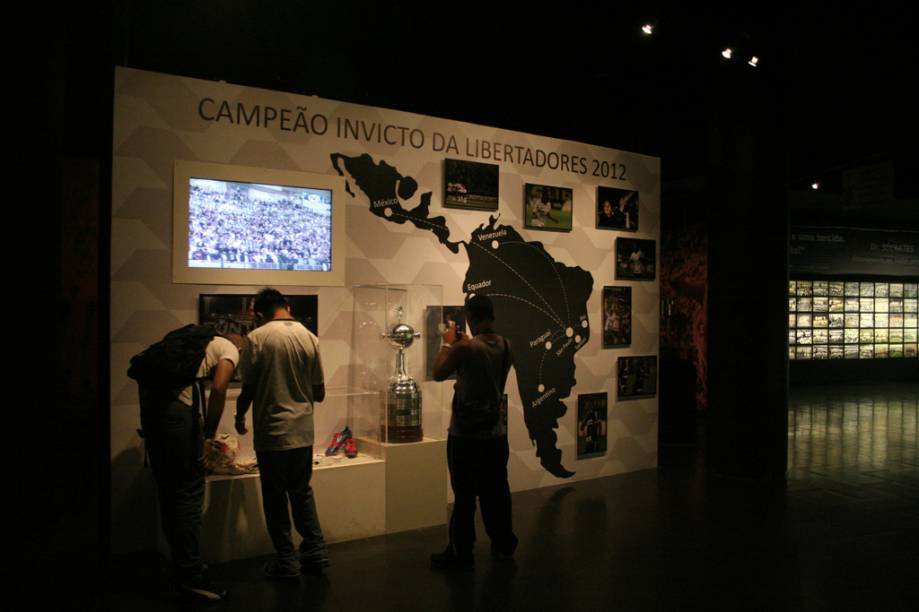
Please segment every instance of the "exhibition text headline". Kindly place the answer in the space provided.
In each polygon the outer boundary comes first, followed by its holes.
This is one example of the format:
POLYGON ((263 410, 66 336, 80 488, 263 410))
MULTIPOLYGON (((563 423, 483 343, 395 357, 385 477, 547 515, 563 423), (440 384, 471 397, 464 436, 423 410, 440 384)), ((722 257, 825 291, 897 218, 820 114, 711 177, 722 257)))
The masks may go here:
POLYGON ((338 139, 411 148, 418 150, 428 149, 435 152, 489 162, 502 162, 624 181, 628 180, 626 164, 488 140, 456 136, 435 131, 429 133, 419 129, 388 123, 343 117, 330 118, 321 113, 313 113, 306 107, 282 108, 207 98, 202 98, 197 105, 198 116, 205 121, 276 130, 315 136, 332 136, 338 139))

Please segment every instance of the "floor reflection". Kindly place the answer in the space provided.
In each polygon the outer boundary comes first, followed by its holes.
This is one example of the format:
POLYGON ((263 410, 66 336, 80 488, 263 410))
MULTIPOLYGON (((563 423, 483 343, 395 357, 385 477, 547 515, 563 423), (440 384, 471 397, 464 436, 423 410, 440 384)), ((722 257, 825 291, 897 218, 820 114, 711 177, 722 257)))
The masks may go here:
POLYGON ((792 390, 788 418, 788 470, 791 479, 810 473, 827 474, 869 474, 880 471, 915 470, 917 465, 917 434, 919 430, 919 389, 915 384, 878 387, 821 387, 792 390))

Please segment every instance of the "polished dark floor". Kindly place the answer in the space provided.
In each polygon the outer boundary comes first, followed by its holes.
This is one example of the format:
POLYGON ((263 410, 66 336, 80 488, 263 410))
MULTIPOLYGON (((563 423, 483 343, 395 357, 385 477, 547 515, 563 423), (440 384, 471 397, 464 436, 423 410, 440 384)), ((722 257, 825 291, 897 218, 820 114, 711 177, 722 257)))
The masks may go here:
MULTIPOLYGON (((366 610, 846 610, 919 610, 919 459, 917 455, 918 385, 794 389, 789 416, 788 483, 774 485, 725 479, 706 473, 698 457, 654 470, 514 495, 515 526, 522 542, 515 563, 499 563, 488 557, 487 540, 479 540, 475 572, 449 576, 430 570, 427 556, 444 545, 444 529, 438 528, 335 545, 331 549, 333 565, 324 578, 304 578, 292 584, 265 582, 260 573, 262 558, 214 566, 213 575, 231 587, 231 598, 214 607, 226 610, 329 610, 351 612, 366 610)), ((200 608, 172 596, 163 586, 163 570, 154 558, 141 556, 117 560, 99 607, 123 610, 200 608)))

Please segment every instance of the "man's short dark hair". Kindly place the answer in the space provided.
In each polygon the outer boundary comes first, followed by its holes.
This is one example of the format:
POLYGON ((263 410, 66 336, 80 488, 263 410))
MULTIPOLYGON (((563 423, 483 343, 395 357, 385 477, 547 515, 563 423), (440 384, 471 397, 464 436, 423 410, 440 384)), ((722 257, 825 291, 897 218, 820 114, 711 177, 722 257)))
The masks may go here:
POLYGON ((266 319, 272 317, 277 310, 289 306, 286 298, 277 290, 273 288, 263 288, 256 296, 253 307, 255 312, 262 315, 266 319))
POLYGON ((494 312, 493 303, 487 295, 481 294, 476 294, 465 301, 465 310, 469 317, 481 321, 494 320, 494 312))

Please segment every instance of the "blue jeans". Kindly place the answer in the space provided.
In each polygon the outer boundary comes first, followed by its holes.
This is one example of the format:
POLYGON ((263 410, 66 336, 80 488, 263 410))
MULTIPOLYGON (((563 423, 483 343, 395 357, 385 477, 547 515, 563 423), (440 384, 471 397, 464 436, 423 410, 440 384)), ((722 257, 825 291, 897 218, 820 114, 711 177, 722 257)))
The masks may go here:
POLYGON ((200 460, 203 449, 203 437, 201 420, 198 411, 174 399, 158 397, 153 392, 141 391, 141 420, 146 447, 157 488, 163 530, 170 548, 179 581, 196 578, 204 571, 200 552, 201 517, 204 497, 205 472, 200 460))
POLYGON ((288 450, 256 452, 259 470, 266 527, 280 559, 291 559, 296 556, 291 536, 291 529, 288 502, 296 530, 303 539, 299 550, 302 563, 323 564, 329 560, 318 517, 311 483, 313 446, 288 450))

